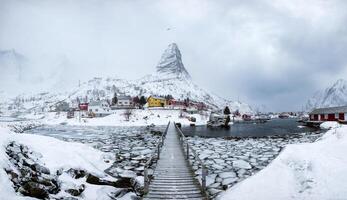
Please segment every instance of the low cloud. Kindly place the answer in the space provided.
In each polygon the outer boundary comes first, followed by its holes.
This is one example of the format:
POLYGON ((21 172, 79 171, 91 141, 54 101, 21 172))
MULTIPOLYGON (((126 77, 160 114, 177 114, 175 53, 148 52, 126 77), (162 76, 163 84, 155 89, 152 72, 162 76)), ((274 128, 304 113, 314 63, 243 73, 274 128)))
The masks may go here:
MULTIPOLYGON (((84 80, 96 76, 116 76, 124 78, 137 78, 153 72, 162 52, 170 42, 177 42, 182 52, 184 64, 196 82, 208 90, 227 98, 244 101, 253 105, 265 105, 268 110, 300 110, 307 98, 317 90, 337 79, 347 75, 347 27, 347 2, 340 0, 304 0, 223 1, 194 0, 188 1, 101 1, 25 1, 17 0, 11 1, 1 0, 0 5, 0 49, 14 49, 32 61, 35 71, 42 69, 47 74, 63 74, 50 79, 57 82, 62 81, 76 85, 79 79, 84 80)), ((10 89, 2 85, 0 90, 10 89)), ((35 76, 30 73, 26 76, 35 76)), ((1 73, 6 73, 3 68, 1 73)))

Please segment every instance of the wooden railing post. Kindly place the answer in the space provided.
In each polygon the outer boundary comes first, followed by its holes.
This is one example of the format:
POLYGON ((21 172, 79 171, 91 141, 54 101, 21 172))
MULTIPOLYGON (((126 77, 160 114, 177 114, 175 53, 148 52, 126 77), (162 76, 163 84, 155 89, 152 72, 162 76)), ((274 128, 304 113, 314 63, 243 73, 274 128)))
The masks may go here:
MULTIPOLYGON (((154 151, 154 155, 151 156, 149 160, 145 163, 144 170, 144 194, 147 194, 149 191, 149 185, 151 181, 151 180, 148 174, 148 169, 154 161, 153 161, 155 158, 155 153, 154 151)), ((156 150, 157 150, 157 157, 158 161, 160 157, 160 149, 162 148, 164 141, 165 140, 169 125, 170 125, 170 122, 169 122, 163 135, 159 138, 156 150)))
POLYGON ((159 161, 160 157, 160 145, 158 143, 157 150, 157 158, 159 161))
MULTIPOLYGON (((198 156, 194 149, 188 149, 190 148, 188 140, 187 140, 182 131, 179 127, 176 126, 176 123, 175 126, 176 130, 179 135, 179 139, 181 143, 183 150, 183 152, 185 152, 184 147, 186 147, 187 159, 189 162, 189 152, 191 151, 193 157, 199 164, 200 162, 202 172, 201 183, 201 189, 205 198, 203 199, 209 199, 207 194, 206 191, 206 177, 208 173, 207 169, 204 165, 202 161, 198 156), (186 141, 186 145, 184 144, 186 141)), ((194 172, 197 177, 198 175, 194 172)))

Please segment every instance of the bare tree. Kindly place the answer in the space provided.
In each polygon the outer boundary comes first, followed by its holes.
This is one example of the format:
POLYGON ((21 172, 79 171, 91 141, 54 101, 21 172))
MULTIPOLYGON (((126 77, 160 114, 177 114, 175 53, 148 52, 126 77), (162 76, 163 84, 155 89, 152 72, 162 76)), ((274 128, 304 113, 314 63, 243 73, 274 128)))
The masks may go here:
POLYGON ((132 114, 132 109, 126 109, 123 114, 125 118, 126 121, 129 121, 132 114))

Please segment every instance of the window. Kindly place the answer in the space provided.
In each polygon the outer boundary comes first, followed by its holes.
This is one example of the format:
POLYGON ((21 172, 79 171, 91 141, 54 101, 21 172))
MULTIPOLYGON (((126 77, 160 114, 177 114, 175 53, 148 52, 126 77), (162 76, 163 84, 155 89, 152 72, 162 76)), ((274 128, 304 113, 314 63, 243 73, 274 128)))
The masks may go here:
POLYGON ((98 112, 98 109, 95 109, 96 112, 98 112))

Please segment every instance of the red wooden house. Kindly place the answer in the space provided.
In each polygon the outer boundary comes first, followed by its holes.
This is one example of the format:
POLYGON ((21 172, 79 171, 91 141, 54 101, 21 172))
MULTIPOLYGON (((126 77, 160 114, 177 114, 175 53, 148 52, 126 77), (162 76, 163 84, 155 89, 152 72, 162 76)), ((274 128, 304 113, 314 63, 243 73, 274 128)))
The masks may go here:
POLYGON ((82 111, 88 111, 88 109, 89 103, 80 103, 79 105, 79 109, 82 111))
POLYGON ((177 106, 181 107, 179 106, 185 106, 185 102, 183 101, 173 99, 169 99, 171 100, 168 100, 168 105, 177 106))
POLYGON ((346 121, 347 119, 347 106, 339 106, 341 107, 336 107, 320 108, 313 110, 309 115, 310 122, 311 121, 346 121))
POLYGON ((207 110, 207 105, 205 103, 201 102, 190 102, 190 106, 194 107, 198 110, 207 110))

